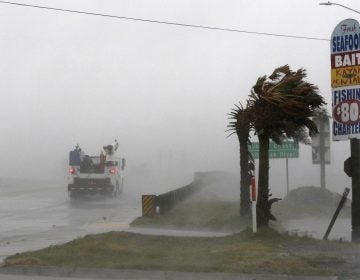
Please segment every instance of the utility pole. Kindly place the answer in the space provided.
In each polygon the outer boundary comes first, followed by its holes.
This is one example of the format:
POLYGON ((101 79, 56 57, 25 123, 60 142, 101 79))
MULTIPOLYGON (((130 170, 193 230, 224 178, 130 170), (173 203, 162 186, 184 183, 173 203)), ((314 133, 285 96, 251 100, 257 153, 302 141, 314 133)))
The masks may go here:
POLYGON ((360 242, 360 169, 359 171, 360 165, 360 139, 351 139, 351 164, 352 186, 352 200, 351 209, 352 231, 352 241, 360 242))
POLYGON ((352 178, 352 194, 351 213, 352 235, 352 241, 360 242, 360 169, 360 140, 354 138, 350 140, 351 150, 351 155, 344 163, 344 170, 347 175, 352 178))

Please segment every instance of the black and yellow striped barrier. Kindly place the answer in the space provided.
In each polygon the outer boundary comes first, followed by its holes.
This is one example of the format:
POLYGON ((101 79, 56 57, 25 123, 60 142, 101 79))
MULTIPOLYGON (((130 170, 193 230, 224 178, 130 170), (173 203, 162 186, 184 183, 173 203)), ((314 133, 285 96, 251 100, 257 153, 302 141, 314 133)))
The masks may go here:
POLYGON ((155 212, 155 201, 156 195, 142 195, 142 216, 149 216, 154 214, 155 212))

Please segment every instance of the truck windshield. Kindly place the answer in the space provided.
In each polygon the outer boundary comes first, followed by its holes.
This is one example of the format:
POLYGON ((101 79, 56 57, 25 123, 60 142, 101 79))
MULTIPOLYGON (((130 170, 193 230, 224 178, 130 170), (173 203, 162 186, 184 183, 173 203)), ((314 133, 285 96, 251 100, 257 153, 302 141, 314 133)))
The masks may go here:
POLYGON ((92 163, 95 164, 100 164, 100 157, 91 157, 92 163))
POLYGON ((82 158, 80 166, 80 173, 103 173, 104 171, 102 167, 101 169, 100 162, 100 157, 96 156, 93 156, 91 157, 87 155, 86 155, 82 158))

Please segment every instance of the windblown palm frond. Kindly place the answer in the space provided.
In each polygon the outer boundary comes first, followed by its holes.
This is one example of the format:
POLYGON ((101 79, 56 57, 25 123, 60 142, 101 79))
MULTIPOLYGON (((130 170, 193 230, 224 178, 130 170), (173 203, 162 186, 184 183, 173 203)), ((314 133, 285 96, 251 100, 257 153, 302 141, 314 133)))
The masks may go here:
POLYGON ((269 77, 263 76, 258 79, 251 91, 249 103, 254 110, 255 118, 255 126, 258 129, 266 129, 276 143, 281 138, 280 135, 284 133, 288 136, 293 137, 291 131, 298 129, 303 126, 308 128, 311 134, 317 131, 316 128, 309 118, 313 116, 316 110, 326 103, 323 98, 319 93, 318 87, 304 80, 306 77, 306 71, 302 68, 296 71, 291 71, 288 65, 284 65, 275 69, 269 77))
POLYGON ((229 136, 233 135, 234 133, 241 134, 243 130, 244 131, 249 131, 253 128, 252 121, 252 117, 253 119, 252 113, 249 107, 244 107, 240 102, 239 105, 235 104, 234 106, 235 106, 228 115, 230 120, 227 126, 228 127, 227 132, 230 132, 229 136))

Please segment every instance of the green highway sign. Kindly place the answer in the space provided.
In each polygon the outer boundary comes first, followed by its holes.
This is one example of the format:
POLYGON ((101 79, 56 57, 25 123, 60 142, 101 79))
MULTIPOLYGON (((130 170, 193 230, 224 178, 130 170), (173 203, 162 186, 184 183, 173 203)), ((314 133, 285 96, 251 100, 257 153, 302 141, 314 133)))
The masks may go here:
MULTIPOLYGON (((297 142, 290 141, 286 141, 279 145, 273 142, 270 142, 269 149, 269 158, 298 158, 299 156, 299 146, 297 142)), ((255 142, 250 145, 249 146, 249 150, 255 159, 259 158, 259 142, 255 142)))

